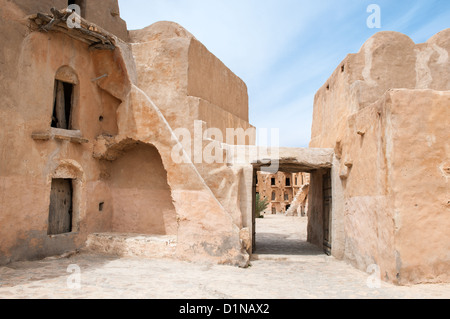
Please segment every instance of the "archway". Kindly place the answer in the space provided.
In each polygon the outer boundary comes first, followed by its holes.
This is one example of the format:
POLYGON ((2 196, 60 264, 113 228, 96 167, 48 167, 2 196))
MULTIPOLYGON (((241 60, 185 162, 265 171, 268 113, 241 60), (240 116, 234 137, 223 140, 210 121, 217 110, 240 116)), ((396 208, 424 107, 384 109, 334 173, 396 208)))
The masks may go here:
POLYGON ((111 232, 153 235, 176 235, 177 229, 176 211, 172 201, 171 190, 167 182, 167 174, 158 151, 154 146, 141 143, 136 143, 130 147, 119 157, 110 164, 110 187, 112 195, 114 208, 111 232))

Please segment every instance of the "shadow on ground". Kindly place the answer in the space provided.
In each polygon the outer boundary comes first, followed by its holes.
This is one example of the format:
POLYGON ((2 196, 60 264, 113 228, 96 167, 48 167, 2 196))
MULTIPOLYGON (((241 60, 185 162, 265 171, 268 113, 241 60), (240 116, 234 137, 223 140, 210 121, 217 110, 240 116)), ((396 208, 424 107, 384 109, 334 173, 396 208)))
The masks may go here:
POLYGON ((270 214, 264 216, 264 218, 256 220, 256 248, 253 253, 260 256, 266 255, 283 256, 316 256, 325 255, 322 249, 307 242, 307 229, 308 219, 299 217, 287 216, 280 214, 274 215, 270 214))
POLYGON ((256 238, 256 250, 254 250, 254 253, 260 255, 264 255, 268 254, 272 255, 307 256, 325 255, 324 254, 323 250, 305 241, 291 238, 291 235, 287 234, 267 233, 257 233, 256 238))

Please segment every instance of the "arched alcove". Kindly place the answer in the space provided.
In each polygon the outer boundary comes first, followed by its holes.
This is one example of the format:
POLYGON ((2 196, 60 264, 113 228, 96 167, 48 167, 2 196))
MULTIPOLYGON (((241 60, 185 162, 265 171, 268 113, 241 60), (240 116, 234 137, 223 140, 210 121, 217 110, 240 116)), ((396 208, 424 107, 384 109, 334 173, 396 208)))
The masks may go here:
POLYGON ((167 181, 167 173, 163 165, 161 157, 158 151, 154 146, 141 143, 137 143, 134 147, 127 149, 125 153, 110 164, 110 186, 112 194, 114 208, 112 226, 112 231, 116 233, 129 233, 151 235, 176 235, 177 231, 177 222, 176 213, 171 194, 171 190, 167 181))

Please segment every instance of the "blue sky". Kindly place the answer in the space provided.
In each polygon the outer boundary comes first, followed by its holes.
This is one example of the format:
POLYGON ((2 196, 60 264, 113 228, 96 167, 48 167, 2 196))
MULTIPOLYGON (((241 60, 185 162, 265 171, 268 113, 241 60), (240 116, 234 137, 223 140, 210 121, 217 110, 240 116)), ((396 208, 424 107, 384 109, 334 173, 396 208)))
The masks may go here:
POLYGON ((348 53, 356 53, 368 38, 378 31, 397 31, 408 35, 417 43, 425 42, 436 33, 450 26, 450 0, 422 0, 418 1, 404 0, 265 0, 119 0, 121 15, 130 30, 143 28, 157 21, 176 21, 188 30, 248 85, 250 112, 250 123, 259 128, 280 128, 280 146, 291 147, 307 147, 310 140, 314 94, 324 84, 348 53), (369 4, 377 4, 381 10, 381 29, 370 29, 366 22, 371 13, 366 12, 369 4))

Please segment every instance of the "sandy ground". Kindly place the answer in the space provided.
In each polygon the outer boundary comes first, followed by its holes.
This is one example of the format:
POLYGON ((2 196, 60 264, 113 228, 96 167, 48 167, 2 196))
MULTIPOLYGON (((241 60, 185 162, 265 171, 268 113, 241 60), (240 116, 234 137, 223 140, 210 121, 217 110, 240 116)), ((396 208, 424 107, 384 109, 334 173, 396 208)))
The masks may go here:
POLYGON ((67 258, 52 258, 40 261, 14 263, 0 269, 0 298, 108 298, 119 299, 123 298, 170 299, 252 299, 379 298, 387 299, 396 298, 450 298, 450 284, 420 285, 409 287, 399 287, 385 283, 377 287, 377 281, 369 274, 355 269, 346 263, 324 255, 321 250, 306 243, 306 218, 269 215, 257 221, 257 250, 250 267, 246 269, 228 266, 210 265, 202 265, 174 260, 131 258, 119 258, 87 254, 80 254, 67 258))

